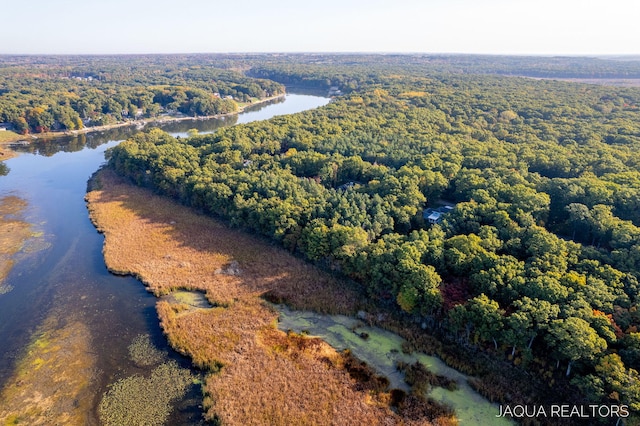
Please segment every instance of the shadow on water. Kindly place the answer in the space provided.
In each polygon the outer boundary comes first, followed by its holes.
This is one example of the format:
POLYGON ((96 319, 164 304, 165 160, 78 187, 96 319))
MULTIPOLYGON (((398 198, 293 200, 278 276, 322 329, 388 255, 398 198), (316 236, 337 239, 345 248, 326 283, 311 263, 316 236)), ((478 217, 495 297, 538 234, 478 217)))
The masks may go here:
POLYGON ((44 138, 36 139, 27 144, 21 143, 10 144, 12 150, 21 153, 28 153, 47 157, 51 157, 60 152, 72 153, 81 151, 87 148, 95 149, 108 142, 125 140, 136 132, 135 126, 125 126, 112 129, 84 134, 62 136, 50 139, 44 138))

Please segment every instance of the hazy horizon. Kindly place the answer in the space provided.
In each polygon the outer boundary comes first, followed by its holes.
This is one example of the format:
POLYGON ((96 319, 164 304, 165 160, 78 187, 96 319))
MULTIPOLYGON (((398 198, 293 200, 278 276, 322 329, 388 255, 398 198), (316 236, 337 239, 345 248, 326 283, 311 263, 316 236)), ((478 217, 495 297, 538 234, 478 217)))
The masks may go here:
POLYGON ((538 54, 534 53, 528 54, 506 53, 476 53, 454 52, 394 52, 388 51, 384 52, 366 51, 341 52, 329 51, 284 51, 280 52, 260 51, 212 51, 208 52, 138 52, 120 53, 116 52, 110 53, 0 53, 0 57, 5 56, 84 56, 89 57, 94 56, 98 57, 102 56, 106 57, 113 56, 183 56, 212 55, 231 56, 236 55, 240 56, 245 55, 371 55, 440 56, 456 56, 460 57, 465 56, 492 57, 529 57, 552 58, 590 58, 614 60, 640 60, 640 54, 538 54))
POLYGON ((287 0, 268 2, 249 0, 228 3, 188 0, 178 6, 167 0, 112 1, 107 5, 77 0, 34 0, 4 6, 6 18, 0 28, 0 54, 10 55, 79 54, 178 54, 207 53, 363 53, 452 54, 542 56, 640 56, 640 37, 635 26, 635 3, 630 0, 595 1, 591 0, 524 0, 515 2, 506 0, 399 0, 390 5, 382 0, 327 1, 308 4, 287 0))

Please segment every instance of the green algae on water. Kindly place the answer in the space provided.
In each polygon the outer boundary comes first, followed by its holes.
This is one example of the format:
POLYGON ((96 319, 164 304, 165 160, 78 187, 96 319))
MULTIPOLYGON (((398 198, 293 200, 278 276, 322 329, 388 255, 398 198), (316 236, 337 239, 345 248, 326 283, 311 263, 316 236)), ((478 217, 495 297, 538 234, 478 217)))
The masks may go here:
POLYGON ((159 350, 152 342, 149 334, 142 334, 135 337, 128 348, 130 357, 135 364, 141 367, 150 367, 156 365, 149 377, 138 375, 129 376, 119 380, 110 386, 109 390, 105 393, 99 406, 99 413, 100 419, 105 426, 136 425, 164 425, 173 409, 172 403, 186 395, 190 387, 198 381, 198 377, 192 374, 189 369, 180 367, 175 361, 168 359, 168 352, 159 350))
POLYGON ((105 394, 99 406, 100 419, 105 426, 137 425, 158 426, 165 424, 172 410, 172 402, 185 396, 189 388, 194 382, 194 377, 188 369, 182 368, 174 361, 169 361, 161 364, 153 370, 150 377, 145 377, 138 375, 129 376, 114 383, 105 394))
POLYGON ((294 311, 284 306, 277 306, 279 313, 279 329, 297 332, 304 330, 311 335, 319 337, 338 350, 349 349, 356 358, 364 362, 380 374, 386 376, 390 382, 390 387, 408 391, 409 387, 404 380, 404 376, 396 367, 398 361, 412 364, 418 361, 435 374, 443 376, 456 382, 458 388, 452 391, 441 387, 434 387, 425 395, 436 401, 450 406, 454 409, 460 425, 508 425, 512 423, 507 419, 495 417, 499 414, 499 409, 471 388, 467 381, 467 376, 448 366, 439 358, 421 353, 406 354, 402 352, 402 345, 405 341, 401 336, 381 328, 365 326, 362 322, 354 318, 340 315, 326 315, 305 311, 294 311), (360 337, 365 334, 367 338, 360 337))
POLYGON ((153 344, 149 335, 147 334, 142 334, 135 337, 132 342, 128 347, 130 358, 135 364, 142 367, 156 365, 160 363, 167 358, 167 352, 157 349, 153 344))

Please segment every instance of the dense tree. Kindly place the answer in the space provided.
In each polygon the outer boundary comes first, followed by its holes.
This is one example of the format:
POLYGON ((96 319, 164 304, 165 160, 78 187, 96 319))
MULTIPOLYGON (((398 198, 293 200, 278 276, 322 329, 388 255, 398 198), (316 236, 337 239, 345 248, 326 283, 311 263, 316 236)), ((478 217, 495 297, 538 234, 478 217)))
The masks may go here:
MULTIPOLYGON (((308 259, 360 282, 366 295, 412 319, 424 317, 443 338, 457 338, 476 350, 487 349, 496 357, 511 355, 514 362, 525 359, 523 369, 553 361, 567 364, 565 373, 548 371, 549 380, 562 380, 565 374, 590 397, 601 400, 623 385, 607 385, 607 375, 635 377, 640 357, 637 335, 640 319, 637 312, 640 268, 640 173, 640 90, 470 74, 440 73, 423 58, 404 58, 403 66, 386 57, 377 62, 348 55, 353 64, 346 66, 342 59, 320 66, 301 56, 288 65, 268 56, 249 66, 251 75, 323 87, 339 84, 348 93, 320 109, 176 140, 155 132, 131 139, 111 151, 110 164, 121 174, 239 226, 267 236, 308 259), (436 226, 425 223, 423 208, 452 203, 456 207, 436 226)), ((154 100, 168 108, 204 107, 205 92, 164 84, 158 85, 154 100)), ((473 63, 484 70, 506 67, 504 60, 493 68, 486 62, 456 59, 470 70, 473 63)), ((634 389, 619 399, 640 408, 638 394, 634 389)), ((79 114, 100 110, 102 103, 92 100, 79 114)), ((631 389, 634 382, 619 380, 631 389)))
POLYGON ((566 376, 570 374, 573 363, 578 360, 583 359, 590 360, 600 353, 604 351, 607 345, 605 340, 598 336, 596 332, 587 322, 582 319, 574 317, 570 317, 566 319, 553 320, 550 324, 547 340, 555 352, 558 360, 564 359, 568 361, 566 376))
POLYGON ((202 116, 229 113, 237 110, 239 101, 249 103, 255 100, 284 93, 284 87, 272 81, 247 77, 239 73, 228 71, 225 65, 210 59, 205 65, 197 60, 186 66, 176 58, 168 58, 162 63, 156 63, 154 58, 146 57, 131 58, 103 57, 83 58, 57 56, 42 64, 30 57, 21 57, 12 63, 11 58, 4 58, 0 64, 0 121, 11 123, 19 133, 36 133, 53 130, 76 130, 84 127, 116 123, 135 119, 141 116, 154 117, 162 112, 174 114, 180 111, 187 115, 202 116))

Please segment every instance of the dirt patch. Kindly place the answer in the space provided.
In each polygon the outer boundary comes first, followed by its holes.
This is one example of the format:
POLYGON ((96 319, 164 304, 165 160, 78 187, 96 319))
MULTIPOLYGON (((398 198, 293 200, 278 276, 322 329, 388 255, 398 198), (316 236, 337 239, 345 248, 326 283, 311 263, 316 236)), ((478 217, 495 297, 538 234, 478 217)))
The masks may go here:
POLYGON ((228 425, 265 424, 429 424, 429 418, 411 419, 403 418, 390 409, 390 394, 363 385, 350 374, 339 353, 320 340, 290 335, 276 329, 278 313, 260 297, 268 292, 275 297, 283 297, 295 307, 327 312, 355 314, 361 307, 359 295, 347 285, 264 240, 229 228, 218 222, 143 189, 127 184, 108 169, 99 173, 99 189, 87 194, 90 215, 97 228, 105 235, 104 257, 109 268, 119 273, 136 275, 158 296, 185 289, 202 291, 213 307, 206 309, 190 309, 188 304, 159 300, 157 309, 163 329, 172 347, 192 358, 194 364, 208 371, 205 402, 206 417, 228 425))

